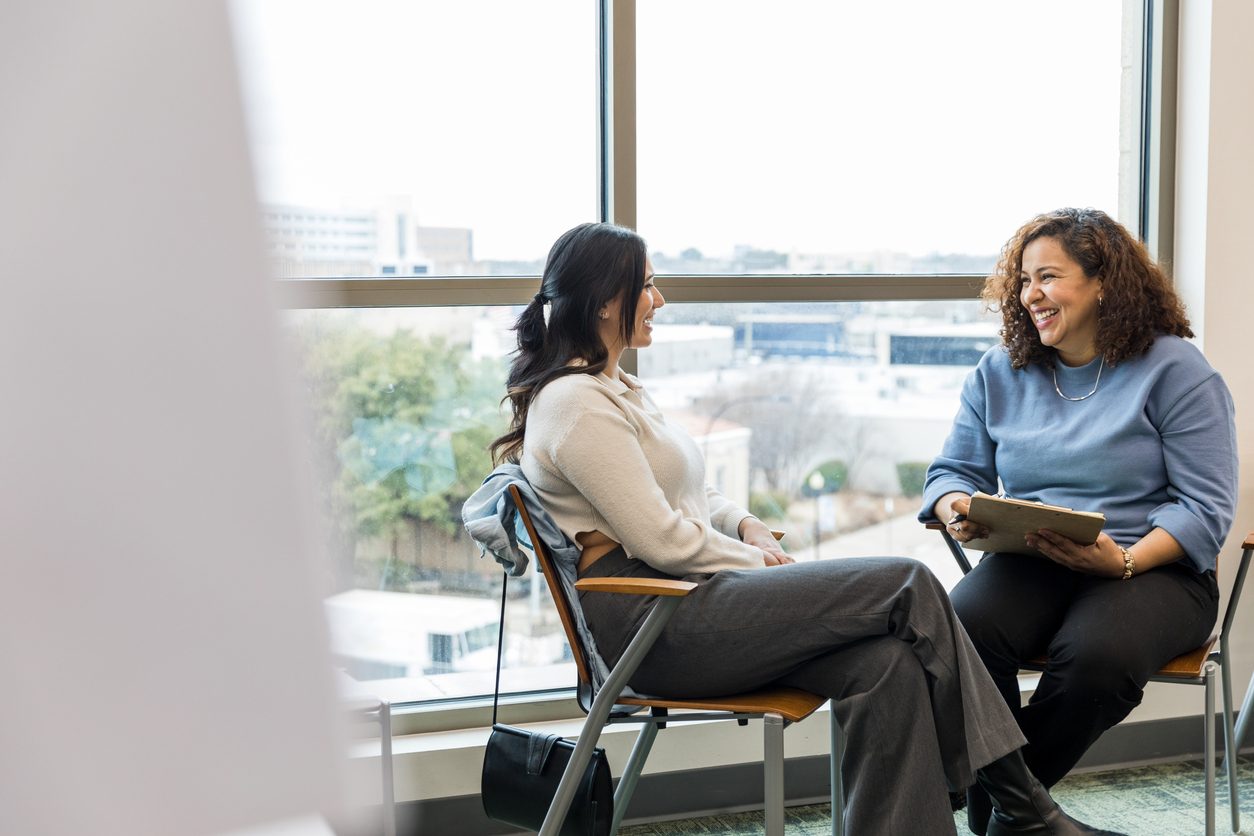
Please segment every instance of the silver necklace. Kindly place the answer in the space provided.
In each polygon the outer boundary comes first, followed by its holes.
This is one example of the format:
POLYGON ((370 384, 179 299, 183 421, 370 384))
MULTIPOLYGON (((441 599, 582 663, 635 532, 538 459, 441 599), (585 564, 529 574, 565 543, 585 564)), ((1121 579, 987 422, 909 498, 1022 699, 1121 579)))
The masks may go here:
POLYGON ((1071 397, 1062 393, 1058 384, 1056 372, 1056 367, 1052 368, 1053 382, 1056 393, 1062 398, 1068 401, 1076 402, 1085 400, 1095 394, 1100 384, 1101 375, 1104 368, 1104 356, 1099 365, 1099 369, 1095 383, 1092 389, 1087 394, 1077 397, 1071 397))

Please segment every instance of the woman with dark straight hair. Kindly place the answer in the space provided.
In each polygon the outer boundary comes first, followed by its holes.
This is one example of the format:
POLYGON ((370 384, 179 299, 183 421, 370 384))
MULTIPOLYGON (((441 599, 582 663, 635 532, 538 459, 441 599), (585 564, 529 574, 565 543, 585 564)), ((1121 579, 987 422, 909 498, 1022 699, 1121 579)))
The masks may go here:
MULTIPOLYGON (((1082 545, 1046 529, 1028 535, 1025 544, 1043 555, 988 553, 951 592, 954 607, 1028 740, 1024 756, 1035 777, 1049 787, 1069 772, 1095 740, 1139 704, 1148 678, 1172 658, 1196 648, 1209 636, 1217 616, 1216 560, 1235 510, 1237 466, 1233 401, 1224 382, 1193 343, 1184 308, 1163 272, 1133 235, 1103 212, 1090 209, 1062 209, 1030 219, 1006 244, 997 271, 986 280, 983 298, 1003 316, 1003 345, 989 349, 966 381, 951 435, 927 473, 921 520, 946 520, 953 537, 966 542, 985 533, 966 517, 973 492, 1004 492, 1017 498, 1106 514, 1105 528, 1093 545, 1082 545), (1027 706, 1020 706, 1019 665, 1045 654, 1049 663, 1027 706)), ((981 834, 989 807, 979 787, 972 788, 969 812, 972 829, 981 834)))
MULTIPOLYGON (((924 565, 906 558, 854 559, 794 563, 759 520, 705 485, 702 453, 690 437, 661 414, 637 379, 618 368, 622 351, 652 343, 654 315, 665 305, 640 236, 610 224, 585 224, 562 234, 549 253, 541 288, 517 322, 519 349, 507 382, 514 416, 510 431, 492 445, 495 457, 517 462, 556 525, 580 548, 579 577, 682 578, 699 584, 678 609, 629 684, 639 693, 684 697, 716 696, 782 684, 830 697, 849 744, 841 767, 848 801, 844 816, 853 834, 955 834, 948 790, 978 781, 995 800, 994 834, 1100 834, 1066 815, 1029 774, 1018 751, 1023 738, 961 628, 943 589, 924 565)), ((636 596, 580 595, 580 606, 607 665, 615 665, 650 602, 636 596)))
POLYGON ((519 349, 506 383, 514 415, 511 430, 492 444, 493 458, 516 460, 522 445, 530 402, 546 384, 562 376, 576 373, 596 375, 606 370, 610 354, 601 336, 606 320, 600 315, 615 299, 621 299, 617 319, 618 339, 626 343, 631 337, 645 279, 647 256, 643 240, 629 230, 608 224, 583 224, 568 232, 552 246, 547 260, 541 287, 515 324, 519 349), (546 325, 545 308, 549 311, 546 325))

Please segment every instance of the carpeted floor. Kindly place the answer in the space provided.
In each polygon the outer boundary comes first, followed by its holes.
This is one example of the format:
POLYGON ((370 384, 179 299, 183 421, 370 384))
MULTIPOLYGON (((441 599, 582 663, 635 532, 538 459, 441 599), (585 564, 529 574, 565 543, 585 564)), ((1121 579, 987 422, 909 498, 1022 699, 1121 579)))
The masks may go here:
MULTIPOLYGON (((1066 778, 1054 789, 1054 796, 1069 813, 1090 824, 1136 836, 1189 836, 1204 833, 1204 779, 1201 760, 1077 775, 1066 778)), ((621 836, 685 836, 690 833, 705 836, 750 836, 763 832, 761 811, 624 827, 621 836)), ((831 833, 829 804, 787 808, 787 836, 827 836, 831 833)), ((1244 757, 1238 760, 1238 790, 1241 800, 1242 833, 1254 835, 1254 758, 1244 757)), ((1216 834, 1231 833, 1227 786, 1223 774, 1217 769, 1216 834)), ((970 833, 965 824, 965 811, 956 814, 959 835, 970 833)))

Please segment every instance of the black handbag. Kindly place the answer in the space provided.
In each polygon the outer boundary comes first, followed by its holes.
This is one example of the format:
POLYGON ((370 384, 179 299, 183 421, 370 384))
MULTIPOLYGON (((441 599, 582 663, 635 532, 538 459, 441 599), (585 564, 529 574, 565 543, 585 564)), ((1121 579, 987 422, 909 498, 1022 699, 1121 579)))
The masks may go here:
MULTIPOLYGON (((534 831, 539 830, 554 798, 560 781, 575 748, 575 743, 555 735, 530 731, 498 723, 497 715, 505 610, 505 587, 503 582, 501 619, 498 637, 498 652, 493 711, 493 728, 485 751, 481 782, 481 797, 485 814, 490 818, 534 831)), ((560 830, 561 836, 608 836, 613 817, 613 792, 610 768, 603 748, 596 747, 576 790, 570 809, 560 830)))

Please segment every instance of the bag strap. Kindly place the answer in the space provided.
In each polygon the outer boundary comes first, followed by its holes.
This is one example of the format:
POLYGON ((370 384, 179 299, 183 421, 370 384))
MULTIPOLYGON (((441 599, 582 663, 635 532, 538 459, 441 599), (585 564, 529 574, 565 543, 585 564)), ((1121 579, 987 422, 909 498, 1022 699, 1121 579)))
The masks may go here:
POLYGON ((508 572, 503 572, 502 596, 501 601, 501 613, 498 630, 498 641, 492 722, 494 727, 497 723, 501 666, 503 653, 503 642, 507 584, 508 580, 508 572))

